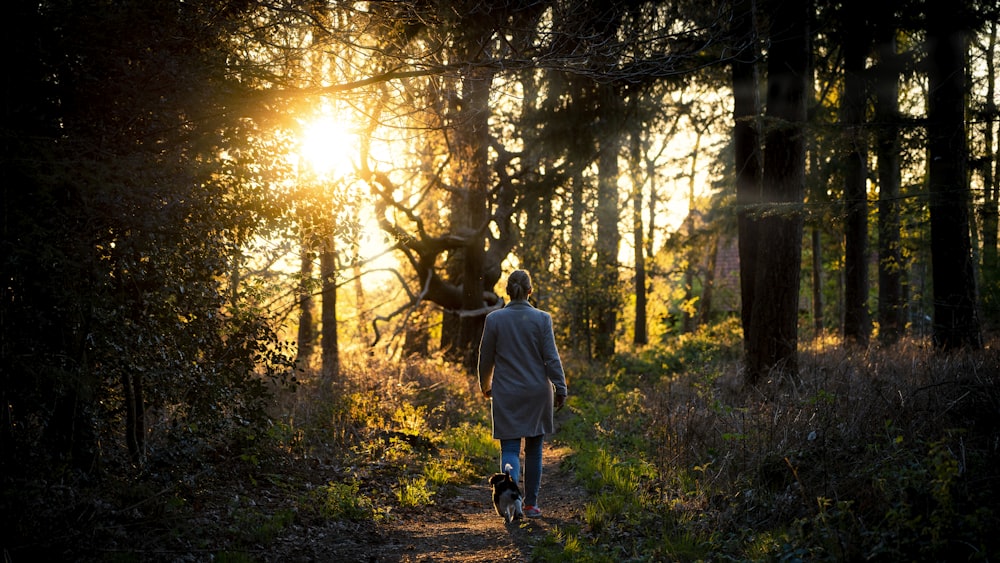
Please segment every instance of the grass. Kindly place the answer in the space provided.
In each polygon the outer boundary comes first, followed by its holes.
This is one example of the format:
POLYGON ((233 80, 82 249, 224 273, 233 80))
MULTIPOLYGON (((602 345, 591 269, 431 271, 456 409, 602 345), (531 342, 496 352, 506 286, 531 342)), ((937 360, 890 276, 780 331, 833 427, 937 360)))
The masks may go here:
MULTIPOLYGON (((1000 356, 994 347, 978 353, 938 355, 921 342, 905 342, 885 349, 847 350, 830 341, 805 344, 800 355, 801 385, 771 384, 748 390, 740 382, 738 326, 723 324, 662 346, 620 356, 607 367, 566 361, 573 388, 556 439, 572 452, 564 462, 589 494, 579 523, 560 527, 534 543, 532 559, 543 562, 704 561, 995 560, 1000 556, 1000 472, 997 468, 1000 439, 1000 356)), ((396 365, 368 360, 344 363, 342 377, 330 392, 319 393, 318 381, 303 377, 303 387, 276 406, 273 426, 265 434, 240 441, 227 475, 239 494, 212 498, 213 484, 197 481, 139 483, 118 489, 118 505, 163 525, 147 529, 165 546, 179 536, 230 561, 253 560, 252 554, 290 530, 338 521, 355 530, 375 528, 398 513, 441 503, 459 486, 476 481, 494 469, 498 446, 491 436, 488 405, 476 396, 475 382, 457 367, 431 360, 396 365), (195 523, 185 528, 186 514, 206 515, 195 523)), ((124 543, 124 528, 107 525, 101 530, 124 543)))
POLYGON ((364 359, 357 362, 345 362, 341 377, 325 405, 308 402, 295 405, 289 410, 295 413, 294 429, 281 434, 295 437, 306 452, 335 445, 343 454, 340 463, 354 469, 341 483, 331 483, 324 494, 331 496, 325 516, 331 518, 375 518, 392 514, 394 510, 416 508, 434 504, 439 497, 449 495, 455 487, 481 478, 494 464, 498 447, 488 425, 488 405, 472 394, 471 380, 459 367, 430 361, 412 361, 403 366, 364 359), (343 506, 344 498, 365 498, 363 506, 343 506))
MULTIPOLYGON (((141 482, 119 489, 120 504, 171 517, 162 530, 153 525, 150 529, 165 546, 181 538, 202 550, 212 550, 219 560, 256 561, 264 547, 293 530, 330 524, 355 531, 359 538, 375 536, 381 525, 401 511, 422 510, 449 497, 457 487, 479 480, 493 468, 499 448, 490 433, 488 404, 472 394, 472 381, 459 367, 431 360, 409 362, 404 366, 365 359, 344 362, 342 376, 332 388, 321 389, 319 378, 303 374, 301 387, 294 393, 281 394, 274 408, 273 424, 262 434, 240 436, 231 447, 232 466, 218 472, 227 482, 210 485, 203 481, 163 485, 141 482), (198 510, 189 527, 181 514, 198 510), (219 513, 217 518, 204 518, 208 511, 219 513), (210 498, 217 489, 220 497, 210 498)), ((143 553, 152 542, 134 548, 124 547, 117 554, 124 558, 143 553)), ((104 526, 111 533, 118 534, 116 527, 104 526)))
POLYGON ((435 488, 430 486, 427 478, 422 476, 410 478, 405 478, 401 480, 396 491, 396 497, 401 508, 413 508, 426 506, 434 503, 433 499, 435 495, 435 488))
POLYGON ((335 520, 350 520, 355 521, 369 519, 378 519, 380 515, 371 497, 361 492, 360 485, 356 480, 347 482, 331 482, 312 491, 306 498, 306 506, 310 506, 323 518, 335 520))
POLYGON ((1000 406, 1000 358, 995 350, 940 356, 917 342, 905 342, 889 349, 846 351, 837 345, 806 348, 800 357, 802 385, 743 389, 736 361, 739 339, 717 328, 680 339, 672 350, 662 348, 622 357, 609 368, 576 366, 570 407, 574 413, 559 435, 575 452, 568 462, 592 496, 584 511, 584 527, 561 530, 539 547, 539 561, 679 560, 857 560, 996 559, 1000 545, 992 530, 1000 529, 998 450, 1000 430, 995 414, 1000 406), (545 545, 572 546, 565 554, 545 545))

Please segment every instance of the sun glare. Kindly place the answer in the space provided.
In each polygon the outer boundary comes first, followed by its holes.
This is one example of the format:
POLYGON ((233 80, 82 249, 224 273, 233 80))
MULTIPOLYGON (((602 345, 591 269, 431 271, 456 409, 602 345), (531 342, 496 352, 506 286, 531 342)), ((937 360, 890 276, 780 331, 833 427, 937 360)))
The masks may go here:
POLYGON ((302 132, 300 151, 302 157, 311 169, 319 176, 347 176, 353 169, 358 144, 356 137, 351 133, 346 125, 329 116, 321 116, 306 124, 302 132))
POLYGON ((392 277, 382 270, 398 267, 398 262, 389 250, 390 244, 385 241, 374 214, 374 207, 364 196, 353 191, 358 189, 357 178, 353 176, 359 155, 360 140, 349 124, 329 114, 324 114, 301 122, 297 150, 288 155, 298 163, 300 172, 310 175, 313 182, 330 187, 336 186, 346 204, 354 207, 350 211, 363 228, 356 234, 358 257, 367 264, 365 269, 371 272, 365 277, 376 285, 392 277))

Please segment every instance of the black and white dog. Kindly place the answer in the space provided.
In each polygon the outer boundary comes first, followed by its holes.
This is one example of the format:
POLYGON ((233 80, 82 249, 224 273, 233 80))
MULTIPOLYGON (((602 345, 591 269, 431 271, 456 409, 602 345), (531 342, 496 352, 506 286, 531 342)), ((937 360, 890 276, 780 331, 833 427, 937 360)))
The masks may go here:
POLYGON ((503 473, 496 473, 489 478, 489 482, 492 487, 492 494, 493 504, 497 514, 504 518, 505 523, 509 524, 514 519, 521 520, 524 516, 522 509, 523 499, 519 488, 515 480, 511 478, 510 473, 512 466, 507 463, 503 473))

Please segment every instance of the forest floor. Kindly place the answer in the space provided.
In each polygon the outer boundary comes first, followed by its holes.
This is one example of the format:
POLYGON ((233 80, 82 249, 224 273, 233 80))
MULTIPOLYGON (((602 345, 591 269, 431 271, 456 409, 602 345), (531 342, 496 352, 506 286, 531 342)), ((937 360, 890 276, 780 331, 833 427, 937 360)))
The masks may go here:
POLYGON ((277 561, 353 561, 379 563, 457 562, 462 563, 512 561, 530 561, 532 546, 554 530, 581 523, 586 494, 561 463, 570 450, 546 441, 543 456, 543 474, 540 498, 541 517, 505 524, 492 508, 491 491, 485 475, 480 483, 459 487, 451 494, 426 507, 395 512, 391 520, 375 529, 365 529, 340 522, 331 522, 325 527, 303 527, 290 530, 275 542, 265 559, 277 561))

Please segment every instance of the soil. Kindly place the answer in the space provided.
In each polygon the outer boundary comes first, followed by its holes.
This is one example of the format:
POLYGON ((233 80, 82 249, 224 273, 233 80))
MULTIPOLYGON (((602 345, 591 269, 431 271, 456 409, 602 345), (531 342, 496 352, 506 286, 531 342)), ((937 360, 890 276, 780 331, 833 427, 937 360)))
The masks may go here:
POLYGON ((481 483, 458 488, 455 493, 425 508, 399 513, 379 530, 368 530, 341 523, 331 523, 329 528, 302 530, 309 539, 288 537, 289 543, 281 550, 281 561, 355 561, 377 563, 460 562, 518 562, 530 560, 532 546, 556 528, 564 528, 581 522, 586 493, 561 464, 569 451, 546 440, 544 445, 542 486, 539 501, 543 516, 505 524, 492 508, 491 491, 485 475, 481 483))

